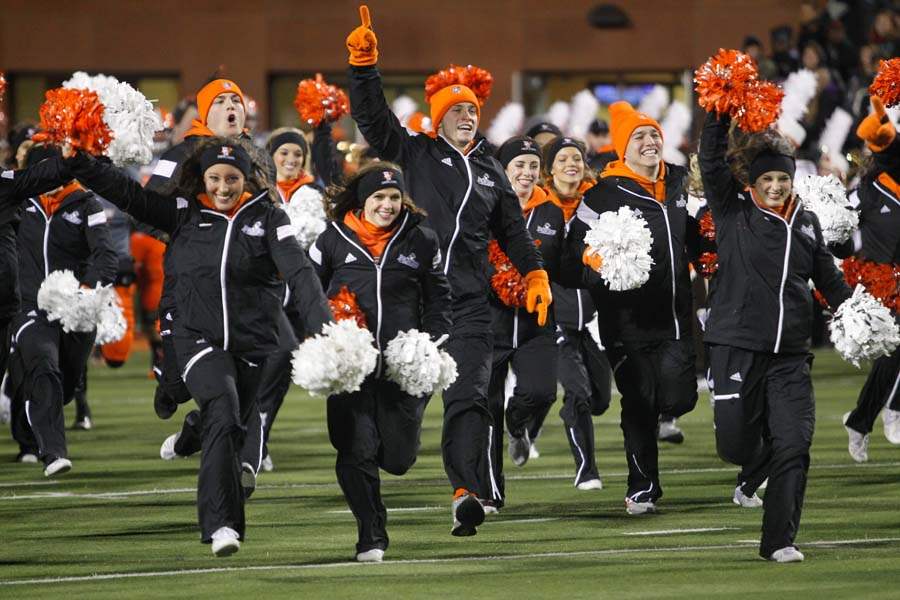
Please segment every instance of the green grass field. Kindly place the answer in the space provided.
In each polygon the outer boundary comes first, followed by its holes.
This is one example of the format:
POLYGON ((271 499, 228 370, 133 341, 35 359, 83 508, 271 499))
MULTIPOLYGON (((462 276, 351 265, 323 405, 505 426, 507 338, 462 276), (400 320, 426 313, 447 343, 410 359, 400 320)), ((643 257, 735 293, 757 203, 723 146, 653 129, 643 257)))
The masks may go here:
POLYGON ((806 504, 798 543, 808 559, 803 564, 777 565, 756 558, 762 511, 735 507, 730 501, 737 470, 716 458, 708 397, 703 392, 695 411, 681 419, 686 444, 661 448, 664 494, 659 514, 629 518, 623 507, 626 468, 616 406, 596 420, 597 454, 605 489, 579 492, 572 487, 573 464, 555 408, 539 442, 541 457, 522 468, 508 467, 508 506, 484 525, 475 538, 450 537, 449 490, 440 459, 440 400, 433 400, 426 417, 419 463, 403 478, 384 476, 383 492, 389 511, 391 546, 382 565, 353 564, 355 524, 335 482, 322 401, 292 390, 276 425, 270 447, 277 470, 261 474, 257 490, 247 507, 247 537, 238 555, 217 560, 199 540, 195 506, 196 458, 165 462, 157 458, 160 442, 180 425, 181 410, 172 421, 159 421, 153 413, 145 353, 120 370, 92 367, 89 391, 96 429, 68 433, 73 471, 56 481, 47 481, 38 466, 12 463, 17 448, 5 435, 0 449, 0 598, 168 598, 172 597, 317 598, 684 598, 729 597, 766 592, 776 597, 897 598, 900 563, 900 449, 886 443, 877 422, 866 465, 851 462, 839 416, 853 405, 865 375, 823 350, 814 364, 818 419, 806 504))

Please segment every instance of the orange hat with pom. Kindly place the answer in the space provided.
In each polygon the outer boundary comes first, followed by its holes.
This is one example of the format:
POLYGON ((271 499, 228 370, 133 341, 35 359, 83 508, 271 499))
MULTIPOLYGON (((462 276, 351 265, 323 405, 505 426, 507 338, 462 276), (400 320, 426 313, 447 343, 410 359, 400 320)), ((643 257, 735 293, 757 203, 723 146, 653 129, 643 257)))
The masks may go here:
POLYGON ((627 101, 616 101, 609 106, 610 118, 610 129, 614 149, 619 159, 623 159, 628 142, 632 133, 638 128, 644 126, 651 126, 658 130, 661 136, 663 133, 660 124, 655 120, 643 113, 638 112, 627 101))
POLYGON ((467 86, 460 84, 453 84, 442 89, 431 96, 430 101, 431 131, 427 132, 431 137, 436 137, 441 122, 446 112, 454 105, 467 102, 474 104, 480 122, 480 103, 474 92, 467 86))
POLYGON ((241 103, 246 107, 246 101, 243 93, 237 84, 231 80, 223 79, 216 79, 205 85, 196 95, 197 102, 197 106, 201 122, 205 125, 206 123, 209 110, 215 98, 220 95, 226 93, 234 93, 241 99, 241 103))

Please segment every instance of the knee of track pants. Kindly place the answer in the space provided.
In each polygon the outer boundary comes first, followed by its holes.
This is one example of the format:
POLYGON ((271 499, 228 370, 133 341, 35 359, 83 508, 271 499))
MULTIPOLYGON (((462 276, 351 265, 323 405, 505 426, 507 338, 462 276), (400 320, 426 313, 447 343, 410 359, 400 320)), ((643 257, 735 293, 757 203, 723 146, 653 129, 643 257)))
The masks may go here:
POLYGON ((744 465, 752 462, 760 451, 763 443, 762 439, 758 439, 750 441, 746 440, 741 440, 739 436, 720 434, 720 430, 716 430, 716 447, 719 457, 723 460, 732 464, 739 465, 744 465))
POLYGON ((380 465, 382 469, 392 475, 399 476, 406 474, 416 461, 416 455, 414 454, 411 456, 392 456, 383 458, 380 465))

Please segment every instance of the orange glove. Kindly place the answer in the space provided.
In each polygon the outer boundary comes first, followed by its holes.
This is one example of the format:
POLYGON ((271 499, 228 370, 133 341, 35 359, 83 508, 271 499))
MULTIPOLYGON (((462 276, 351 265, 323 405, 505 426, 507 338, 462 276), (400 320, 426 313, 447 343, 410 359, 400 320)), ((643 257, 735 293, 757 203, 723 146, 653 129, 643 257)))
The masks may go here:
POLYGON ((526 288, 526 310, 531 313, 537 312, 538 316, 537 323, 541 326, 545 325, 547 318, 548 307, 552 302, 552 295, 550 287, 548 273, 544 270, 540 269, 531 271, 524 277, 526 288))
POLYGON ((877 96, 871 96, 872 113, 865 117, 858 127, 856 132, 859 137, 867 142, 867 146, 874 152, 880 152, 886 149, 893 141, 896 135, 896 131, 885 111, 882 100, 877 96))
POLYGON ((603 259, 598 252, 598 251, 590 246, 587 246, 584 251, 582 257, 582 261, 584 265, 599 273, 600 270, 603 264, 603 259))
POLYGON ((353 30, 348 36, 346 40, 346 45, 350 53, 348 60, 349 64, 353 66, 367 66, 376 65, 378 56, 377 43, 377 38, 371 27, 371 19, 367 5, 360 5, 359 11, 362 24, 353 30))

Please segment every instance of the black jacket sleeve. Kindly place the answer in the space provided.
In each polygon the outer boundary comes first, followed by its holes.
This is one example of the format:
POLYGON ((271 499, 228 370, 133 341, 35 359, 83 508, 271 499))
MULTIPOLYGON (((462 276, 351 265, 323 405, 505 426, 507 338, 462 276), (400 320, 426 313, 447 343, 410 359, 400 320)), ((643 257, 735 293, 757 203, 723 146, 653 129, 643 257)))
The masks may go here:
POLYGON ((441 255, 438 238, 432 230, 422 228, 430 252, 426 257, 425 265, 427 270, 423 270, 421 278, 422 300, 423 305, 422 324, 424 331, 428 332, 434 341, 450 332, 451 322, 451 295, 449 283, 441 268, 441 255))
POLYGON ((0 203, 17 202, 45 193, 65 184, 73 178, 66 168, 62 159, 58 157, 51 157, 25 169, 4 171, 0 180, 0 203))
POLYGON ((377 153, 380 158, 406 166, 406 160, 412 138, 393 113, 385 100, 380 74, 375 66, 350 67, 350 100, 352 116, 367 142, 377 153))
POLYGON ((332 252, 330 247, 332 235, 330 233, 332 230, 329 223, 324 232, 322 232, 308 249, 309 256, 319 278, 322 289, 327 293, 333 273, 332 264, 330 259, 332 252))
POLYGON ((332 321, 332 316, 325 296, 315 270, 306 254, 295 237, 289 216, 284 211, 272 210, 271 226, 266 229, 272 258, 279 272, 289 287, 290 291, 289 304, 293 305, 287 315, 302 319, 302 323, 291 323, 296 331, 303 331, 310 335, 320 333, 324 324, 332 321))
POLYGON ((332 125, 324 120, 315 128, 311 150, 311 159, 314 171, 323 186, 327 187, 337 182, 342 177, 342 160, 332 136, 332 125))
POLYGON ((104 285, 113 284, 116 278, 118 263, 118 258, 114 249, 108 226, 105 220, 104 208, 96 198, 91 197, 85 204, 85 218, 82 225, 85 238, 91 251, 88 267, 80 283, 93 287, 99 284, 104 285), (99 216, 101 223, 94 222, 99 216))
MULTIPOLYGON (((490 217, 490 230, 500 246, 520 273, 524 276, 530 272, 539 269, 543 269, 543 263, 541 257, 534 244, 531 236, 527 229, 524 217, 517 197, 509 184, 505 183, 501 190, 501 197, 490 217)), ((500 179, 505 182, 505 178, 500 179)))
POLYGON ((828 250, 823 238, 818 218, 812 215, 816 236, 816 245, 813 258, 813 274, 812 279, 815 286, 825 297, 830 307, 836 309, 852 295, 852 291, 846 283, 842 274, 835 265, 832 254, 828 250))
POLYGON ((170 235, 178 226, 178 199, 141 187, 139 183, 117 168, 80 152, 66 162, 73 176, 86 186, 136 219, 170 235))
POLYGON ((726 116, 720 118, 712 113, 708 113, 701 135, 698 155, 705 196, 714 216, 725 213, 734 206, 739 187, 731 172, 730 168, 726 160, 730 119, 726 116))

